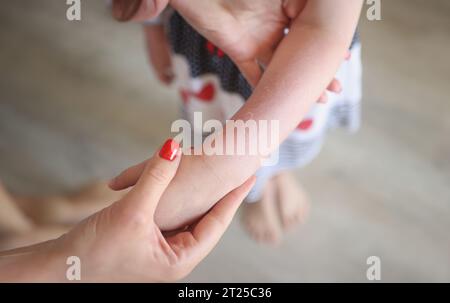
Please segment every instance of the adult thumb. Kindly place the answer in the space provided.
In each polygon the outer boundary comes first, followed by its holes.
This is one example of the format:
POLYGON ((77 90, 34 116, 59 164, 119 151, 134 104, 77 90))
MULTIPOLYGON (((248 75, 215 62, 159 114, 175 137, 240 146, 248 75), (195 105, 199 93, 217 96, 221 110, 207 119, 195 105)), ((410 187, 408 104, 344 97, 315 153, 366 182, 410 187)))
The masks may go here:
POLYGON ((145 168, 136 184, 130 192, 128 193, 123 201, 136 210, 141 211, 151 216, 153 216, 160 199, 168 186, 176 174, 181 158, 181 150, 179 144, 175 141, 170 139, 165 142, 160 151, 151 158, 147 163, 145 168))

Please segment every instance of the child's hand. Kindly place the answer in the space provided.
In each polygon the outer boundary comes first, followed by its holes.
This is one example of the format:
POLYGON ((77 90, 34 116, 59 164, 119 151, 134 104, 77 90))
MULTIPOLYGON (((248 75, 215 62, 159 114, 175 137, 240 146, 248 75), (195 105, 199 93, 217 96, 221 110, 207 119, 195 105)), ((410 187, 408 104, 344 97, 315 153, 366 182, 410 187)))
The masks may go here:
POLYGON ((328 101, 328 97, 327 92, 330 92, 338 94, 341 93, 342 89, 342 87, 339 80, 336 78, 334 78, 330 83, 327 88, 326 91, 322 94, 317 102, 320 103, 327 103, 328 101))
POLYGON ((174 74, 172 68, 171 53, 169 44, 164 29, 163 25, 144 25, 144 30, 148 54, 148 58, 153 68, 156 75, 161 82, 168 85, 172 82, 174 78, 174 74))
MULTIPOLYGON (((340 81, 336 78, 334 78, 330 83, 327 88, 325 92, 321 95, 318 101, 318 103, 326 103, 328 100, 327 91, 338 94, 342 92, 342 87, 340 81)), ((351 59, 351 54, 350 50, 346 52, 345 59, 347 61, 351 59)))

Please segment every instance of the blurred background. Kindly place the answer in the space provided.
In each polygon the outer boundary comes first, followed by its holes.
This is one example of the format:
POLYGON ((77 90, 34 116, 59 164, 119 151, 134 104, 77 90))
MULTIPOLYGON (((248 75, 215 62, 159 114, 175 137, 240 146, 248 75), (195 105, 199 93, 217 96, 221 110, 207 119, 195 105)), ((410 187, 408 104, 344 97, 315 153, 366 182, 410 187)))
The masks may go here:
MULTIPOLYGON (((382 21, 370 22, 363 17, 360 28, 363 45, 364 88, 362 129, 355 135, 337 131, 330 134, 323 150, 312 164, 296 173, 310 195, 312 202, 312 212, 308 223, 286 236, 280 247, 272 248, 256 244, 245 234, 237 218, 216 249, 186 280, 199 282, 366 282, 367 257, 374 255, 381 258, 382 281, 421 282, 425 281, 450 282, 450 100, 448 90, 450 75, 450 2, 446 0, 395 0, 382 2, 382 21)), ((1 2, 0 14, 0 178, 9 191, 21 195, 47 195, 74 190, 95 180, 110 178, 124 168, 148 157, 169 134, 171 122, 179 116, 178 93, 160 85, 153 76, 147 61, 141 27, 136 24, 119 24, 112 19, 104 1, 82 1, 82 22, 67 22, 65 0, 16 0, 1 2)))

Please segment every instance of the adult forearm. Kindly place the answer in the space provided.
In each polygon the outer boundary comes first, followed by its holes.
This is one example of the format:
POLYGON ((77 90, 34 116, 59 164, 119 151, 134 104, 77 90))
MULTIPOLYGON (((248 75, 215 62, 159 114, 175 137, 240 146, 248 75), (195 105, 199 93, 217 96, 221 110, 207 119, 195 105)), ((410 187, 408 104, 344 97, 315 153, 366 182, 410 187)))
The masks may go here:
POLYGON ((0 282, 64 282, 69 280, 65 280, 65 272, 66 266, 65 259, 53 250, 54 241, 49 241, 35 245, 4 252, 0 252, 0 282))

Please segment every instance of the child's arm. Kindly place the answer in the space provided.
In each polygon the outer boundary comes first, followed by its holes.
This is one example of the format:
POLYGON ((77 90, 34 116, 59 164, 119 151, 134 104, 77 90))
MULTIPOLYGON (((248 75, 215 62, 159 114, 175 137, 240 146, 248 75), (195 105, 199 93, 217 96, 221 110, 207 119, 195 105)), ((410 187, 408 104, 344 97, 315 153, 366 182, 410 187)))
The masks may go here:
POLYGON ((278 47, 272 61, 251 97, 233 118, 245 120, 249 118, 257 120, 280 120, 280 140, 284 140, 301 120, 335 74, 350 44, 355 31, 361 8, 362 0, 339 0, 335 1, 323 0, 310 0, 302 12, 293 23, 287 36, 278 47))
MULTIPOLYGON (((299 123, 312 105, 319 97, 336 72, 349 46, 357 24, 363 0, 310 0, 300 15, 295 19, 287 36, 283 39, 265 73, 251 97, 232 119, 237 120, 280 120, 280 140, 271 146, 272 150, 276 149, 279 145, 299 123)), ((156 213, 156 221, 161 228, 167 230, 179 227, 205 213, 217 201, 227 193, 241 184, 260 167, 260 158, 256 156, 188 156, 183 158, 179 171, 164 195, 156 213)), ((131 185, 129 176, 125 173, 113 187, 117 189, 131 185)))

